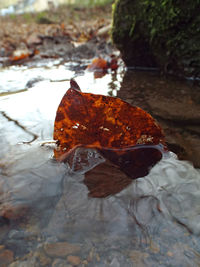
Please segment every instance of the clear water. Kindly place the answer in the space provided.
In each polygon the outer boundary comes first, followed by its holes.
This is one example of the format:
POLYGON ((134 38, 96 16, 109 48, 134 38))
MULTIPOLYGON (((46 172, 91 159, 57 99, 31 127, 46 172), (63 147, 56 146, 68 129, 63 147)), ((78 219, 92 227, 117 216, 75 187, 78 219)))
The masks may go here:
POLYGON ((1 150, 0 159, 0 243, 15 254, 9 267, 18 266, 71 266, 67 253, 61 255, 57 252, 50 252, 45 248, 50 244, 70 244, 76 246, 77 250, 68 254, 80 257, 80 266, 196 266, 200 264, 200 172, 188 162, 178 160, 172 152, 166 155, 150 172, 146 177, 140 178, 116 195, 101 199, 88 197, 88 190, 83 181, 86 172, 97 164, 105 161, 97 151, 89 151, 92 156, 81 168, 78 172, 72 172, 66 164, 54 162, 53 157, 54 142, 52 144, 53 125, 57 107, 62 97, 69 86, 69 79, 75 77, 83 92, 90 92, 116 96, 120 88, 120 83, 125 72, 121 67, 116 74, 110 73, 100 79, 94 79, 93 74, 85 72, 77 72, 74 64, 61 65, 57 62, 49 62, 36 66, 19 66, 0 69, 0 146, 1 150), (11 206, 12 212, 11 218, 7 219, 1 215, 8 211, 11 206))

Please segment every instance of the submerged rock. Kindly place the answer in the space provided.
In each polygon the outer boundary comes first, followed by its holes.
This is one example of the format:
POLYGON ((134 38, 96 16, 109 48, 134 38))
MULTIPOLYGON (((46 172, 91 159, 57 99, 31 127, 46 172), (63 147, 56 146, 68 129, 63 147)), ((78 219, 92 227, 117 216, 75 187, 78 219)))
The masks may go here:
POLYGON ((200 168, 200 144, 199 140, 200 130, 200 87, 188 83, 181 80, 176 80, 159 76, 156 72, 142 72, 130 70, 126 72, 121 85, 121 89, 118 93, 117 96, 132 104, 140 107, 152 115, 158 122, 164 131, 166 139, 169 149, 178 155, 180 159, 188 160, 193 162, 194 166, 200 168))
POLYGON ((2 267, 6 266, 5 267, 10 263, 13 261, 13 255, 14 255, 13 251, 6 249, 2 249, 4 250, 0 250, 0 259, 1 265, 2 267))
POLYGON ((56 243, 50 243, 45 245, 44 249, 47 254, 47 255, 51 256, 62 257, 66 256, 72 253, 78 253, 76 252, 80 251, 80 246, 72 244, 70 244, 66 242, 58 242, 56 243))
POLYGON ((200 42, 199 25, 200 21, 199 10, 199 1, 196 0, 183 2, 179 1, 172 2, 167 0, 151 1, 115 0, 113 19, 112 38, 118 49, 121 51, 122 57, 127 66, 154 67, 159 67, 166 72, 171 72, 179 75, 200 77, 200 42))

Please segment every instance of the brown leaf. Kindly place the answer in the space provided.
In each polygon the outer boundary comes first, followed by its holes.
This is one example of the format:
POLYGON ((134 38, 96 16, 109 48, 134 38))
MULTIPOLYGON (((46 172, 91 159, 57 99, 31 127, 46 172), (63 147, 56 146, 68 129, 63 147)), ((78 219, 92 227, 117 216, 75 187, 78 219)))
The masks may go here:
POLYGON ((132 179, 128 177, 122 172, 117 168, 118 167, 107 160, 106 162, 102 163, 86 173, 85 175, 84 182, 87 187, 88 187, 89 193, 88 195, 91 197, 98 198, 106 197, 110 195, 113 195, 119 192, 132 183, 132 179))
POLYGON ((96 95, 89 93, 83 93, 71 87, 64 96, 58 108, 55 121, 54 130, 54 139, 58 140, 59 148, 54 154, 56 159, 58 159, 76 146, 84 146, 96 148, 101 150, 108 149, 119 149, 114 153, 118 154, 122 154, 124 153, 120 150, 140 144, 156 145, 161 144, 165 145, 164 136, 160 127, 152 117, 151 115, 138 107, 134 107, 120 99, 108 96, 96 95))
MULTIPOLYGON (((96 95, 89 93, 82 93, 79 87, 75 81, 72 79, 70 83, 71 87, 65 94, 58 108, 55 121, 54 130, 54 139, 57 140, 58 148, 54 152, 55 158, 59 161, 67 161, 70 165, 74 160, 75 150, 80 147, 97 149, 102 155, 112 163, 109 167, 103 163, 93 169, 86 174, 84 181, 89 191, 89 196, 96 197, 105 197, 119 192, 131 183, 131 179, 135 179, 147 175, 149 171, 162 157, 163 152, 167 150, 163 133, 160 127, 152 117, 146 112, 138 107, 134 107, 120 99, 108 96, 96 95), (120 170, 124 172, 124 176, 120 174, 120 170)), ((83 156, 82 162, 86 162, 83 156)))
POLYGON ((164 151, 163 146, 159 145, 137 145, 132 147, 119 149, 100 149, 101 154, 106 158, 116 165, 129 177, 133 179, 134 179, 145 176, 149 173, 149 171, 156 163, 162 159, 162 155, 164 151))
POLYGON ((80 91, 81 91, 80 87, 79 86, 74 79, 71 79, 70 82, 70 89, 74 89, 80 91))
POLYGON ((109 66, 111 69, 112 70, 117 70, 118 68, 118 61, 117 57, 113 56, 111 56, 111 61, 109 62, 109 66))
POLYGON ((106 70, 107 70, 108 66, 108 65, 107 61, 102 58, 95 58, 89 66, 88 64, 87 70, 90 71, 102 71, 102 72, 106 70))
POLYGON ((30 56, 29 53, 24 54, 26 53, 22 53, 22 54, 15 56, 10 57, 11 62, 12 61, 16 61, 28 58, 30 56))

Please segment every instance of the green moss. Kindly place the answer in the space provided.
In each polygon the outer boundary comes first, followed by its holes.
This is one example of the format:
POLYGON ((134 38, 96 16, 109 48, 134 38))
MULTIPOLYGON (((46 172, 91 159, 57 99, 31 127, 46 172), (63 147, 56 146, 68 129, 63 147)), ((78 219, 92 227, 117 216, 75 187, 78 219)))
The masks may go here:
POLYGON ((125 38, 127 34, 130 36, 130 34, 133 29, 132 24, 133 26, 135 21, 135 16, 131 14, 129 8, 133 9, 130 6, 130 2, 129 4, 127 3, 131 1, 124 1, 124 3, 122 5, 120 0, 117 0, 113 6, 113 22, 112 33, 113 39, 117 38, 121 39, 125 38), (120 16, 123 14, 123 17, 120 16))
POLYGON ((23 16, 24 20, 25 18, 26 23, 29 23, 33 21, 33 18, 31 13, 24 13, 23 16))
POLYGON ((10 14, 9 17, 10 15, 10 19, 15 20, 16 19, 16 15, 14 14, 10 14))
MULTIPOLYGON (((117 47, 121 50, 124 57, 128 64, 138 63, 139 56, 135 53, 143 53, 147 56, 150 55, 155 58, 156 63, 164 68, 169 67, 179 69, 183 72, 188 72, 189 68, 191 73, 199 75, 200 63, 200 23, 199 8, 200 0, 185 0, 184 2, 180 0, 175 1, 169 0, 142 0, 138 1, 134 0, 116 0, 113 9, 113 21, 112 38, 117 47), (129 62, 129 54, 132 61, 129 62), (143 50, 138 48, 143 47, 143 50)), ((143 66, 146 62, 140 62, 143 66)), ((141 54, 141 59, 143 58, 141 54)))
POLYGON ((113 18, 112 37, 113 41, 116 45, 118 49, 122 52, 122 56, 124 60, 127 65, 139 65, 144 66, 146 65, 150 67, 155 65, 155 61, 150 50, 147 39, 144 33, 142 39, 140 34, 143 30, 143 23, 141 23, 141 19, 139 14, 140 12, 136 12, 139 2, 130 0, 126 0, 122 1, 120 0, 116 0, 113 9, 113 18))

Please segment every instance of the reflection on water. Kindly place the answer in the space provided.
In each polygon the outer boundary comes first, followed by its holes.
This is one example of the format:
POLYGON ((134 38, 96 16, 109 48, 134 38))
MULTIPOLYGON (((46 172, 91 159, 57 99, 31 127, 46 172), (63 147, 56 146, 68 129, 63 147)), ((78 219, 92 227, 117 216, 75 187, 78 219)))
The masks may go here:
MULTIPOLYGON (((199 266, 200 258, 200 172, 187 162, 178 160, 171 152, 152 168, 149 174, 132 182, 129 186, 115 195, 100 199, 88 197, 88 190, 84 182, 85 172, 104 160, 97 151, 91 150, 92 157, 88 165, 79 166, 79 171, 72 172, 67 165, 53 161, 53 144, 46 142, 52 140, 53 124, 57 107, 62 97, 69 85, 68 81, 58 82, 53 82, 49 80, 70 79, 75 73, 62 67, 55 67, 50 75, 44 68, 39 74, 46 79, 36 83, 24 92, 0 97, 0 145, 1 149, 0 168, 0 244, 0 260, 7 266, 67 266, 78 264, 82 266, 126 266, 199 266), (22 143, 32 141, 35 134, 38 138, 32 143, 22 143), (2 257, 6 254, 11 257, 2 257), (65 72, 62 77, 61 70, 65 72)), ((112 77, 110 73, 100 80, 94 80, 91 72, 76 78, 83 91, 107 94, 112 90, 119 90, 119 84, 121 77, 119 73, 115 82, 116 88, 110 85, 112 77)), ((27 79, 21 85, 13 89, 14 85, 7 85, 6 91, 26 89, 27 79)), ((11 70, 7 69, 0 72, 2 76, 11 70)))

